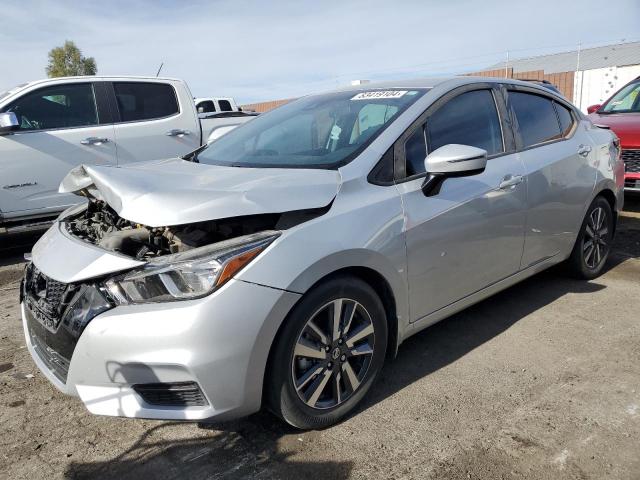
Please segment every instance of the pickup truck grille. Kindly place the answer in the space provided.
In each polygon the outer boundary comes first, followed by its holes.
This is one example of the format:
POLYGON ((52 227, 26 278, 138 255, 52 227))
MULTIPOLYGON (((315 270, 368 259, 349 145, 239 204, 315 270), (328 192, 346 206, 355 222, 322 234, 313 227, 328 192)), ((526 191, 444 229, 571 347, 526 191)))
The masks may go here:
POLYGON ((640 173, 640 149, 636 149, 632 150, 630 149, 622 150, 622 158, 625 164, 625 171, 632 173, 640 173))

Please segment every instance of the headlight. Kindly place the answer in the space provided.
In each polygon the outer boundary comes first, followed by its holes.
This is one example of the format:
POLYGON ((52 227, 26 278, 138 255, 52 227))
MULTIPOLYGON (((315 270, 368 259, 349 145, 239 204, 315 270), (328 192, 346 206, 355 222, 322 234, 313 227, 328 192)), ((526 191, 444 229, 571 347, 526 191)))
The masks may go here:
POLYGON ((267 231, 233 239, 175 254, 169 255, 150 261, 142 268, 108 280, 105 285, 114 300, 120 305, 193 299, 207 295, 224 284, 251 261, 279 236, 279 232, 267 231))

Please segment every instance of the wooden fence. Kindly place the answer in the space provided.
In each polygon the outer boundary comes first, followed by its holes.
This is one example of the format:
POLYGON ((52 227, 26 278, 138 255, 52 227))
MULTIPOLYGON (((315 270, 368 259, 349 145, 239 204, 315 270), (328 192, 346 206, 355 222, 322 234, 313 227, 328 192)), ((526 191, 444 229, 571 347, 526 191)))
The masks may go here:
MULTIPOLYGON (((541 70, 514 73, 512 68, 503 69, 499 69, 483 71, 465 74, 471 76, 492 77, 537 80, 547 80, 557 87, 560 91, 569 101, 573 101, 574 87, 574 72, 563 72, 550 74, 546 74, 541 70)), ((288 99, 284 99, 265 102, 242 105, 243 110, 252 110, 258 112, 265 112, 294 100, 292 97, 288 99)))

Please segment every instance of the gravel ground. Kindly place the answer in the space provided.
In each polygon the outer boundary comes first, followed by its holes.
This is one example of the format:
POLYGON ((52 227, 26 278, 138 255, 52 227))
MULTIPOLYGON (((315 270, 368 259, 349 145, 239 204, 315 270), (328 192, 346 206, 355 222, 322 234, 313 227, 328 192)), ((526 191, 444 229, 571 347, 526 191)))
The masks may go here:
POLYGON ((35 368, 26 349, 19 319, 17 283, 22 269, 21 252, 29 250, 32 238, 11 239, 11 249, 0 255, 0 478, 176 478, 339 479, 384 478, 457 479, 461 478, 600 479, 640 479, 640 199, 628 199, 607 273, 593 282, 580 282, 565 278, 556 269, 540 274, 418 334, 401 347, 397 359, 386 366, 364 405, 348 420, 327 430, 301 433, 287 427, 265 412, 226 425, 204 425, 91 416, 78 400, 60 395, 35 368))

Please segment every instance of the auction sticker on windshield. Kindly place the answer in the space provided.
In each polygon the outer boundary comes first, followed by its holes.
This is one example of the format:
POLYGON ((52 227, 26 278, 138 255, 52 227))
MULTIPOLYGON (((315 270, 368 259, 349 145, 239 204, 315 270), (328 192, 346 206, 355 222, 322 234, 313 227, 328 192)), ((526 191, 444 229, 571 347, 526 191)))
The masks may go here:
POLYGON ((374 91, 362 92, 358 94, 351 98, 351 100, 361 100, 380 99, 384 99, 399 98, 405 95, 408 91, 399 90, 395 90, 387 91, 380 90, 374 91))

